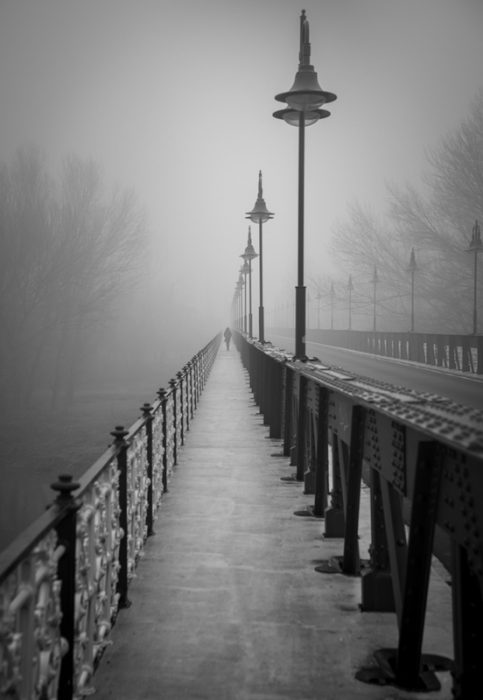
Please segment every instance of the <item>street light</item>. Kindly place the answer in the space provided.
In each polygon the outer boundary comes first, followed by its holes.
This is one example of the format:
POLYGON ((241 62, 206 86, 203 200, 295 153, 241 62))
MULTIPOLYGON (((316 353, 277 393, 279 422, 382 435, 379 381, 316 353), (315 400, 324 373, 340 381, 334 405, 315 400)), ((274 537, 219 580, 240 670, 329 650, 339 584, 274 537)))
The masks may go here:
POLYGON ((258 223, 259 227, 259 342, 265 343, 264 334, 264 316, 263 293, 263 234, 262 227, 265 222, 273 218, 274 214, 267 209, 265 201, 263 197, 262 178, 262 172, 260 169, 258 183, 258 196, 252 211, 246 213, 246 218, 250 219, 253 223, 258 223))
POLYGON ((291 125, 297 126, 299 130, 298 195, 298 269, 296 295, 295 359, 306 360, 305 348, 306 306, 305 301, 306 289, 304 285, 304 185, 305 127, 315 123, 320 119, 330 116, 330 112, 319 108, 324 104, 331 102, 336 99, 336 95, 322 90, 318 82, 317 74, 310 62, 309 24, 303 9, 300 18, 300 42, 299 65, 292 88, 287 92, 276 95, 275 99, 288 105, 285 109, 274 112, 273 116, 278 119, 282 119, 291 125))
POLYGON ((472 230, 472 238, 467 252, 474 252, 474 288, 473 311, 473 335, 476 335, 478 331, 477 304, 477 284, 478 262, 478 253, 482 250, 482 245, 480 227, 478 221, 476 220, 472 230))
POLYGON ((249 293, 249 324, 248 329, 249 337, 252 338, 253 336, 252 307, 252 274, 251 261, 258 256, 255 251, 252 243, 251 234, 251 228, 249 225, 248 230, 248 240, 247 245, 244 252, 240 257, 244 258, 245 266, 248 262, 249 293))
POLYGON ((411 332, 414 332, 414 289, 415 273, 417 269, 417 265, 416 263, 414 247, 411 250, 408 270, 410 271, 411 275, 411 329, 410 327, 411 332))
POLYGON ((377 284, 379 280, 377 272, 377 268, 378 267, 374 266, 374 271, 372 280, 373 286, 373 330, 375 333, 376 329, 376 292, 377 284))
POLYGON ((322 295, 319 288, 316 296, 317 302, 317 329, 320 329, 320 302, 322 298, 322 295))
POLYGON ((352 279, 352 275, 349 275, 348 285, 349 305, 349 312, 348 327, 350 331, 352 328, 352 292, 354 288, 353 285, 352 279))
POLYGON ((243 303, 243 291, 244 283, 243 274, 240 268, 239 276, 237 283, 237 288, 239 296, 239 328, 242 333, 244 330, 244 326, 243 303))
POLYGON ((243 278, 244 290, 244 333, 247 334, 248 332, 248 319, 247 296, 247 276, 249 272, 249 265, 247 260, 243 264, 240 269, 240 274, 243 278))
POLYGON ((334 284, 335 283, 331 282, 330 292, 331 310, 331 330, 335 329, 334 328, 334 309, 335 295, 334 284))

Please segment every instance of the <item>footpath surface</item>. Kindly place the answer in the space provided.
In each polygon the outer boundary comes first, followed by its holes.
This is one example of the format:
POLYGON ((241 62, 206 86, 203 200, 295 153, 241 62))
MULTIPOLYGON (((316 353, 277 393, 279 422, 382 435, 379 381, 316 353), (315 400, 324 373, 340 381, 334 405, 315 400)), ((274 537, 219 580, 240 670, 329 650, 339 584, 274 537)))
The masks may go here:
MULTIPOLYGON (((304 494, 300 483, 280 480, 295 471, 281 454, 281 441, 268 438, 268 430, 253 400, 246 373, 234 348, 227 352, 223 347, 219 352, 165 496, 155 527, 157 535, 150 537, 128 593, 133 606, 120 612, 113 633, 113 645, 108 647, 94 678, 96 700, 322 700, 368 698, 391 700, 415 698, 451 699, 451 679, 449 673, 438 674, 443 689, 427 694, 403 691, 394 687, 364 684, 353 677, 359 668, 372 664, 372 653, 377 649, 397 646, 397 625, 394 613, 362 613, 359 609, 361 579, 315 572, 315 565, 342 552, 342 539, 323 539, 323 521, 293 514, 313 504, 313 497, 304 494)), ((432 571, 424 651, 452 657, 450 590, 442 567, 435 566, 432 571)), ((366 493, 362 500, 360 536, 361 556, 367 557, 369 522, 366 493)))

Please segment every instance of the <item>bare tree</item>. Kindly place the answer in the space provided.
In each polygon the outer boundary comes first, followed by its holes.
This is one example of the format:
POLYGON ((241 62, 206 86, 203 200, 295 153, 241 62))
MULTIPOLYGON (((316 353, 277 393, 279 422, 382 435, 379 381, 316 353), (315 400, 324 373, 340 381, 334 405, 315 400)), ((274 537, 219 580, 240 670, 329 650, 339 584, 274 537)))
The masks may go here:
POLYGON ((378 219, 375 213, 368 207, 356 202, 349 207, 349 218, 336 227, 332 241, 332 250, 341 261, 340 271, 345 275, 339 280, 339 286, 347 287, 349 274, 354 286, 354 292, 352 296, 353 314, 356 328, 369 329, 372 325, 374 297, 374 285, 376 285, 376 294, 378 326, 390 330, 406 330, 408 321, 408 290, 407 263, 409 256, 408 244, 403 237, 397 235, 389 219, 378 219))
POLYGON ((57 247, 55 256, 59 289, 57 308, 59 333, 52 388, 52 400, 54 404, 59 400, 59 394, 63 392, 64 398, 71 399, 77 376, 82 366, 82 356, 86 348, 91 330, 100 324, 104 325, 119 306, 120 298, 136 280, 145 248, 145 222, 133 192, 116 190, 110 195, 106 195, 97 163, 72 156, 65 160, 61 180, 61 188, 56 220, 57 247))
POLYGON ((472 268, 467 251, 474 219, 483 219, 483 91, 475 99, 468 117, 459 128, 445 138, 438 147, 428 154, 428 170, 423 179, 424 189, 417 191, 414 186, 388 187, 388 208, 383 224, 367 209, 358 204, 352 206, 348 219, 336 228, 333 238, 333 249, 352 270, 366 270, 375 265, 388 284, 387 294, 381 290, 388 300, 387 311, 398 314, 402 324, 408 305, 408 264, 411 247, 416 250, 417 268, 415 276, 417 324, 421 330, 437 332, 470 332, 472 268))
POLYGON ((26 405, 36 389, 50 390, 53 405, 72 396, 92 334, 96 327, 105 327, 114 316, 122 295, 135 281, 143 255, 145 227, 144 218, 132 192, 118 190, 107 194, 98 164, 72 156, 65 160, 58 184, 49 175, 41 155, 33 148, 18 151, 10 163, 0 166, 0 321, 3 331, 0 335, 1 383, 2 396, 10 402, 26 405))

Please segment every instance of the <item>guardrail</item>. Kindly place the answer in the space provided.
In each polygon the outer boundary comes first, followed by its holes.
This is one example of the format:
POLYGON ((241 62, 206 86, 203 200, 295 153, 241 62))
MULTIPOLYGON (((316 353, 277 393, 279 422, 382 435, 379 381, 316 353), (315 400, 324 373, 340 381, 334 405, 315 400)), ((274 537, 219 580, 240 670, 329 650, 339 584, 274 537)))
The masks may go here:
POLYGON ((233 339, 249 372, 253 393, 273 437, 283 439, 283 452, 297 468, 294 478, 304 484, 305 492, 315 496, 311 514, 324 519, 325 537, 344 537, 343 553, 318 567, 319 571, 361 576, 361 611, 395 611, 399 630, 398 649, 375 650, 376 667, 360 669, 356 676, 361 681, 392 684, 410 690, 432 690, 441 687, 434 670, 452 670, 454 697, 460 700, 474 696, 474 689, 480 686, 481 650, 483 646, 483 411, 459 405, 439 396, 407 390, 324 366, 316 361, 299 362, 268 344, 262 345, 235 332, 233 339), (451 543, 452 612, 454 636, 454 661, 422 652, 426 605, 435 530, 442 531, 451 543), (368 563, 361 564, 358 535, 361 483, 362 478, 370 485, 371 541, 368 563), (409 506, 409 537, 405 533, 405 506, 409 506))
POLYGON ((483 374, 483 335, 467 335, 389 332, 374 332, 354 330, 336 330, 332 329, 316 330, 312 329, 306 331, 306 340, 395 358, 419 362, 461 371, 483 374))
POLYGON ((169 389, 159 389, 157 401, 142 406, 142 417, 126 430, 120 425, 112 432, 113 443, 76 484, 70 475, 63 475, 51 486, 58 494, 54 504, 0 554, 0 697, 27 700, 66 700, 77 699, 92 693, 91 680, 104 648, 111 643, 110 633, 120 608, 129 606, 128 588, 147 537, 151 535, 163 494, 167 491, 169 481, 220 344, 220 333, 190 360, 169 384, 169 389))

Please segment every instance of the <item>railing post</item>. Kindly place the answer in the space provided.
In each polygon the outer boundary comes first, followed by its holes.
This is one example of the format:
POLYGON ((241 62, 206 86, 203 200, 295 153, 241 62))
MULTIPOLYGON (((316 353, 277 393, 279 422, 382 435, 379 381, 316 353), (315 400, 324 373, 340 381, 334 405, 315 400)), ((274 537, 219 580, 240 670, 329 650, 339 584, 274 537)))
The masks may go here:
POLYGON ((183 373, 180 371, 178 371, 176 376, 177 376, 179 382, 180 404, 180 428, 181 446, 185 445, 184 444, 184 422, 185 418, 184 414, 185 408, 184 392, 184 388, 183 373))
POLYGON ((483 640, 483 602, 478 577, 470 563, 467 550, 453 540, 452 547, 452 596, 453 618, 454 651, 453 682, 453 696, 455 700, 464 700, 475 696, 473 691, 481 684, 481 651, 483 640))
POLYGON ((358 539, 358 532, 362 470, 364 439, 365 419, 366 411, 364 407, 355 404, 352 410, 350 447, 348 473, 346 515, 344 549, 342 568, 342 572, 349 575, 355 575, 360 573, 360 563, 358 539))
POLYGON ((127 469, 127 452, 128 444, 124 438, 129 432, 122 426, 116 426, 115 430, 110 433, 114 438, 114 445, 117 450, 117 460, 119 475, 119 506, 120 510, 119 519, 119 524, 123 534, 119 546, 119 570, 117 586, 117 591, 119 594, 119 608, 128 608, 131 604, 128 598, 128 518, 127 469))
POLYGON ((467 372, 471 371, 471 349, 470 344, 467 337, 463 337, 462 342, 462 371, 467 372))
POLYGON ((271 401, 272 405, 270 423, 270 431, 269 435, 271 438, 280 439, 282 435, 283 385, 283 366, 281 362, 274 359, 272 359, 272 382, 271 401))
POLYGON ((178 442, 178 427, 177 404, 177 384, 175 379, 171 379, 169 382, 173 397, 173 419, 174 433, 173 460, 175 467, 177 464, 178 442))
MULTIPOLYGON (((384 501, 381 488, 381 477, 378 469, 370 469, 370 501, 371 523, 371 543, 369 549, 370 558, 369 567, 362 573, 361 582, 361 611, 393 612, 395 608, 394 584, 391 576, 390 555, 385 517, 384 501)), ((391 511, 386 514, 390 526, 389 531, 393 557, 397 556, 405 545, 405 537, 404 526, 401 518, 401 527, 391 511)), ((397 568, 394 564, 394 580, 397 576, 397 568)))
POLYGON ((331 502, 325 513, 325 529, 324 536, 327 538, 344 537, 345 529, 345 518, 343 501, 342 482, 342 478, 340 465, 339 444, 339 439, 337 434, 332 432, 332 481, 331 502))
POLYGON ((183 369, 185 381, 185 392, 186 404, 185 408, 186 414, 185 418, 186 422, 186 432, 189 432, 190 427, 191 409, 191 399, 190 380, 191 376, 189 363, 187 363, 183 369))
POLYGON ((255 373, 254 390, 255 388, 255 398, 256 402, 260 409, 260 413, 264 412, 263 411, 263 368, 262 364, 263 360, 263 350, 254 348, 253 351, 254 355, 253 362, 255 373))
POLYGON ((194 387, 195 411, 197 409, 199 401, 199 352, 193 357, 194 367, 194 378, 195 382, 194 387))
POLYGON ((152 406, 148 403, 144 403, 141 409, 146 428, 147 446, 147 451, 146 455, 147 459, 148 480, 147 499, 146 525, 147 527, 147 536, 151 536, 154 534, 153 525, 154 521, 153 488, 153 436, 152 423, 153 425, 152 406))
POLYGON ((80 505, 72 496, 72 492, 78 488, 79 484, 73 481, 71 475, 60 475, 57 482, 52 483, 51 488, 58 493, 55 503, 59 510, 65 510, 65 515, 56 529, 59 545, 64 547, 65 551, 58 563, 57 574, 61 583, 60 598, 60 608, 62 612, 62 618, 60 624, 60 633, 62 638, 66 640, 68 646, 62 658, 57 695, 58 700, 71 700, 74 692, 74 677, 75 671, 74 662, 75 620, 76 572, 76 515, 80 505))
POLYGON ((163 493, 168 492, 167 479, 168 460, 167 449, 167 408, 166 404, 167 400, 167 393, 164 388, 160 388, 157 393, 158 396, 161 402, 162 418, 162 440, 163 460, 162 477, 163 493))
POLYGON ((454 336, 450 336, 449 339, 449 368, 452 369, 456 369, 457 364, 456 363, 456 351, 457 353, 456 347, 455 340, 454 336))
POLYGON ((263 415, 263 425, 269 425, 270 417, 269 397, 270 391, 270 377, 269 358, 264 351, 261 351, 262 361, 262 379, 261 402, 261 411, 263 415))
POLYGON ((293 372, 286 363, 284 370, 284 386, 285 384, 284 398, 283 441, 283 455, 289 457, 291 453, 292 429, 292 406, 293 384, 293 372))
POLYGON ((189 381, 189 395, 190 417, 190 422, 194 417, 194 412, 195 408, 194 403, 194 381, 193 362, 191 359, 188 363, 189 381))
POLYGON ((327 499, 328 465, 328 450, 329 446, 328 441, 329 417, 329 390, 320 386, 318 389, 319 406, 318 410, 316 463, 315 484, 315 497, 313 513, 315 517, 323 518, 326 506, 327 499))
POLYGON ((396 674, 397 682, 403 687, 417 687, 419 678, 426 606, 430 572, 433 540, 438 506, 438 499, 443 463, 438 444, 430 442, 421 442, 419 446, 414 485, 414 499, 412 507, 407 558, 407 565, 397 658, 397 669, 396 674))
POLYGON ((307 378, 301 373, 299 375, 299 392, 298 415, 297 427, 296 450, 297 457, 296 470, 296 481, 304 481, 305 465, 305 438, 306 416, 307 378))

